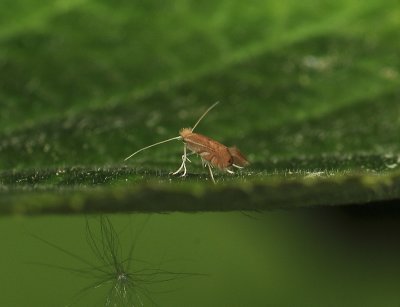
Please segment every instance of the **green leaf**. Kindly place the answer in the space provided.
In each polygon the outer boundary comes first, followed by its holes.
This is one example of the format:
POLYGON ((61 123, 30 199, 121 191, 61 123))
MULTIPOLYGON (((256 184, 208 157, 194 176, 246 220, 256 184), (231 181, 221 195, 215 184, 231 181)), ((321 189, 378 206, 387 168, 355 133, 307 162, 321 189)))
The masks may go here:
POLYGON ((0 213, 5 214, 23 214, 131 211, 205 211, 248 210, 353 204, 392 200, 400 198, 400 71, 398 31, 400 16, 396 1, 374 2, 339 1, 334 4, 289 0, 276 3, 253 1, 249 4, 228 1, 192 3, 181 1, 167 4, 157 1, 138 3, 120 1, 112 5, 95 1, 52 2, 33 10, 29 1, 5 1, 0 7, 10 5, 8 10, 1 10, 0 53, 0 98, 2 109, 0 115, 0 213), (168 174, 180 165, 182 145, 176 142, 149 149, 124 162, 124 158, 141 147, 178 135, 179 128, 192 126, 207 107, 217 100, 221 102, 202 122, 196 130, 229 146, 236 145, 249 158, 251 165, 233 176, 216 172, 217 185, 213 185, 199 159, 193 158, 188 166, 189 175, 183 179, 168 174))

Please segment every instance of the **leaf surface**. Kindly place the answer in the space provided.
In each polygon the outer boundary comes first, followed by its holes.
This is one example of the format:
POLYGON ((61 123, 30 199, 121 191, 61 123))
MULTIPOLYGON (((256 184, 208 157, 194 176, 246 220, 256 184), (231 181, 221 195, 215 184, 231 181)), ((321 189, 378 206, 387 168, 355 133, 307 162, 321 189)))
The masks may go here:
POLYGON ((5 214, 26 214, 137 211, 151 212, 253 210, 370 203, 400 199, 400 68, 398 31, 400 14, 395 1, 356 3, 341 0, 333 6, 323 3, 310 10, 308 1, 300 3, 288 0, 277 3, 255 2, 251 5, 227 1, 194 3, 178 0, 174 5, 151 1, 142 4, 119 1, 110 16, 108 4, 89 1, 59 2, 32 11, 15 4, 8 13, 1 9, 3 27, 0 33, 0 98, 2 109, 0 116, 0 213, 5 214), (249 158, 251 165, 233 176, 216 172, 217 186, 211 183, 199 159, 193 158, 188 164, 189 174, 185 179, 168 175, 179 167, 183 145, 176 142, 149 149, 124 163, 124 158, 141 147, 178 135, 179 128, 192 126, 205 109, 215 101, 222 102, 202 122, 196 130, 229 146, 236 145, 249 158))

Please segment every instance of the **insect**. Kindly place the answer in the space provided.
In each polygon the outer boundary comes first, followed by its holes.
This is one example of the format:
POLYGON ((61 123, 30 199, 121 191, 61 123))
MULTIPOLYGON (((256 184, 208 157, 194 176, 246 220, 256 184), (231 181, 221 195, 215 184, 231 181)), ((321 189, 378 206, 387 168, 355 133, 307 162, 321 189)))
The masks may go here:
POLYGON ((117 231, 109 218, 105 216, 100 216, 98 223, 98 227, 96 227, 86 219, 86 237, 87 243, 92 254, 91 258, 87 259, 45 239, 32 234, 34 238, 78 261, 84 267, 78 268, 40 263, 33 263, 37 264, 77 273, 82 277, 85 277, 93 280, 92 284, 80 290, 75 297, 73 304, 77 303, 81 299, 91 291, 106 292, 106 299, 103 305, 107 307, 124 306, 158 306, 154 301, 152 297, 154 291, 150 289, 157 284, 164 284, 170 281, 191 277, 200 276, 206 276, 205 274, 195 273, 175 272, 161 268, 162 262, 155 267, 149 262, 137 259, 134 255, 137 242, 149 217, 147 217, 142 227, 135 231, 131 228, 131 234, 133 237, 129 239, 130 244, 128 250, 124 253, 125 244, 121 239, 122 232, 117 231))
POLYGON ((228 147, 216 141, 201 134, 193 132, 200 122, 206 115, 210 111, 220 102, 216 102, 203 113, 192 128, 184 128, 179 131, 179 136, 155 143, 138 150, 126 158, 125 161, 129 159, 140 152, 152 147, 174 140, 182 140, 184 144, 182 159, 182 162, 178 170, 170 174, 176 175, 182 173, 181 177, 185 177, 187 172, 186 163, 187 161, 191 162, 188 157, 190 154, 198 154, 202 161, 203 166, 208 168, 209 174, 213 182, 216 183, 213 175, 212 168, 217 168, 228 173, 233 174, 232 167, 240 169, 249 164, 248 160, 244 156, 236 147, 228 147), (190 153, 186 152, 190 149, 190 153))

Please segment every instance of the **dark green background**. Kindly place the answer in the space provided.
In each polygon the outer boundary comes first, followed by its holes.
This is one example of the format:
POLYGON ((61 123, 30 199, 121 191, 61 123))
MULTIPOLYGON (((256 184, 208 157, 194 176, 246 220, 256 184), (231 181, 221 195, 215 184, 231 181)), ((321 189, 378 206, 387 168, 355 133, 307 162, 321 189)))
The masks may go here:
MULTIPOLYGON (((253 214, 252 218, 238 213, 215 213, 152 215, 136 243, 135 257, 145 259, 157 267, 176 272, 190 272, 207 274, 207 276, 195 276, 159 285, 148 285, 153 300, 160 306, 383 306, 399 306, 398 294, 400 285, 398 260, 400 255, 398 245, 399 217, 385 218, 349 212, 343 215, 333 212, 326 214, 313 214, 309 212, 284 212, 276 211, 263 214, 253 214)), ((1 261, 2 302, 8 306, 63 306, 74 301, 74 296, 83 288, 98 280, 94 278, 88 279, 70 272, 31 263, 37 262, 77 269, 87 267, 63 253, 33 238, 30 234, 35 234, 87 259, 95 261, 85 240, 85 222, 83 217, 55 217, 17 220, 13 219, 2 220, 0 225, 2 246, 1 261)), ((118 231, 123 231, 121 237, 123 248, 128 249, 132 242, 127 225, 136 231, 144 225, 145 215, 113 216, 111 220, 118 231)), ((75 306, 104 306, 108 287, 93 290, 75 306)))

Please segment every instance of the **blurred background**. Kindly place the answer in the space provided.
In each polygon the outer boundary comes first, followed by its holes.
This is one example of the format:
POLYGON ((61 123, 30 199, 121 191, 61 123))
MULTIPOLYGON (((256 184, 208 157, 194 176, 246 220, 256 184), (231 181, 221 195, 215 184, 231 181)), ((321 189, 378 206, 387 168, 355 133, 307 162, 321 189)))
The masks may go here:
MULTIPOLYGON (((149 181, 164 184, 171 179, 164 174, 179 167, 182 145, 169 144, 147 152, 126 165, 122 159, 143 146, 177 135, 179 128, 191 126, 208 106, 219 99, 220 105, 198 126, 198 131, 230 145, 236 144, 252 162, 246 182, 280 179, 294 173, 298 176, 370 174, 382 176, 398 172, 400 163, 400 58, 400 5, 397 0, 279 1, 154 1, 46 0, 39 2, 2 0, 0 5, 0 196, 2 206, 19 205, 18 194, 31 193, 25 200, 33 204, 39 191, 51 191, 60 197, 74 190, 112 188, 124 184, 126 173, 114 175, 113 171, 122 167, 138 168, 139 173, 129 173, 129 184, 149 181), (78 169, 76 177, 63 177, 65 170, 78 169), (99 167, 108 169, 99 175, 86 172, 99 167)), ((206 274, 159 285, 149 283, 147 292, 134 298, 135 306, 399 306, 399 214, 395 200, 378 207, 314 210, 279 210, 263 213, 210 213, 154 215, 114 215, 109 217, 121 238, 122 251, 128 250, 136 240, 135 256, 166 270, 206 274), (140 232, 136 239, 128 234, 127 227, 140 232)), ((32 237, 36 235, 90 261, 97 261, 86 241, 85 216, 48 216, 44 217, 8 217, 0 219, 0 259, 2 306, 104 306, 109 288, 94 289, 76 302, 74 294, 99 280, 96 276, 86 279, 68 270, 60 270, 48 265, 79 269, 85 265, 67 253, 32 237)), ((194 184, 203 185, 203 177, 195 177, 203 171, 198 160, 190 165, 194 184)), ((400 192, 397 184, 390 192, 378 191, 385 201, 400 192)), ((344 190, 331 198, 340 198, 351 192, 344 190)), ((191 189, 191 186, 176 184, 177 189, 191 189)))
MULTIPOLYGON (((175 135, 180 128, 193 125, 202 112, 218 99, 221 103, 201 124, 198 131, 230 145, 236 144, 250 159, 258 169, 311 168, 339 169, 344 164, 347 168, 378 167, 396 162, 398 150, 399 114, 398 94, 399 76, 398 42, 399 10, 397 1, 290 1, 251 1, 245 4, 238 1, 173 1, 167 3, 163 1, 43 1, 39 4, 6 0, 1 3, 0 94, 1 107, 0 118, 0 164, 3 170, 39 167, 106 165, 121 164, 123 158, 138 148, 175 135)), ((166 145, 136 157, 137 164, 150 167, 155 162, 179 164, 181 146, 166 145)))

